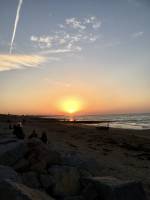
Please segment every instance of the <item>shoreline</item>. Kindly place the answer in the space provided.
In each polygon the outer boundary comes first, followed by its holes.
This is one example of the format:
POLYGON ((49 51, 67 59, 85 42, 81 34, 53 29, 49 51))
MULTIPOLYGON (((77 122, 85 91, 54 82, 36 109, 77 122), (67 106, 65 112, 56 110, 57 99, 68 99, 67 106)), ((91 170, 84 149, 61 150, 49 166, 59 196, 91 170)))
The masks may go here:
POLYGON ((23 124, 23 129, 27 139, 34 129, 40 138, 42 132, 46 132, 48 138, 49 144, 51 148, 62 153, 65 152, 68 154, 70 153, 82 155, 84 157, 88 156, 98 162, 100 166, 100 171, 99 176, 111 176, 125 180, 132 180, 132 179, 140 181, 144 184, 144 189, 150 198, 150 177, 146 175, 150 173, 150 130, 137 130, 114 128, 110 128, 109 130, 105 130, 97 129, 92 126, 88 126, 84 124, 72 123, 68 123, 56 120, 46 119, 41 119, 37 117, 28 117, 22 118, 19 116, 11 117, 5 116, 0 116, 0 139, 12 135, 12 129, 9 129, 9 122, 14 123, 24 119, 23 124))

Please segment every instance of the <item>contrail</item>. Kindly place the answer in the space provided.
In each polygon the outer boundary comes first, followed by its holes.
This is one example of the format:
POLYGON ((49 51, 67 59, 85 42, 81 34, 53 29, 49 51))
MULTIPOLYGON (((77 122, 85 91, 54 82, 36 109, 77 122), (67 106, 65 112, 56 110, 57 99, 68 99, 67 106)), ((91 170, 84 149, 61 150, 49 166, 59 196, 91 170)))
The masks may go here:
POLYGON ((13 33, 10 46, 10 50, 9 51, 11 55, 12 52, 14 39, 15 37, 17 27, 19 20, 21 6, 23 2, 23 0, 19 0, 18 6, 17 9, 15 21, 14 26, 13 33))

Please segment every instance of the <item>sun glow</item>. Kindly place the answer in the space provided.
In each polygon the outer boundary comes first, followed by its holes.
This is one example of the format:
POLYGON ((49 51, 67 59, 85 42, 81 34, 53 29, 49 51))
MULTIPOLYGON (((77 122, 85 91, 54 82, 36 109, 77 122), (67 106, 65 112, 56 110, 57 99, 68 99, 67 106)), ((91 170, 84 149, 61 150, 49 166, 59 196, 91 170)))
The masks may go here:
POLYGON ((71 114, 75 113, 81 110, 82 106, 82 101, 80 99, 74 98, 66 98, 62 100, 61 99, 59 106, 60 104, 60 109, 64 112, 71 114))

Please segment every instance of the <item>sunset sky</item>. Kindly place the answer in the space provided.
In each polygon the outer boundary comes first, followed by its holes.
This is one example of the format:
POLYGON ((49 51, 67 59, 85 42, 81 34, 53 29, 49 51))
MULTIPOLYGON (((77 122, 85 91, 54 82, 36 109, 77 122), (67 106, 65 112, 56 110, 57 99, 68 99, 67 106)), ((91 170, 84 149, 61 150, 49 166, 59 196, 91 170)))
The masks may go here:
POLYGON ((90 114, 108 113, 150 112, 150 0, 0 0, 0 113, 29 114, 60 114, 64 113, 67 106, 72 102, 76 108, 70 109, 70 113, 77 108, 78 114, 92 113, 90 114))

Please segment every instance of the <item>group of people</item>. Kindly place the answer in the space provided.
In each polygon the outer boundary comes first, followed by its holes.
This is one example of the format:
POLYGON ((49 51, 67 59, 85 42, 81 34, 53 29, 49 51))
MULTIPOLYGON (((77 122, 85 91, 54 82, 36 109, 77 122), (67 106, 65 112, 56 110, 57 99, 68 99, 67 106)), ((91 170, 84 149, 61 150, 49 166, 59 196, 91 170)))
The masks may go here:
MULTIPOLYGON (((48 141, 46 132, 42 132, 41 137, 40 138, 43 143, 47 144, 48 141)), ((33 131, 30 136, 29 134, 29 138, 28 136, 29 139, 34 138, 38 138, 38 135, 34 129, 33 131)))
MULTIPOLYGON (((13 126, 13 134, 19 139, 24 139, 25 137, 24 131, 23 130, 23 126, 21 122, 18 123, 13 126)), ((39 138, 43 143, 47 144, 48 142, 48 140, 46 132, 42 132, 41 137, 39 138)), ((34 138, 38 138, 38 135, 34 129, 33 132, 29 135, 28 139, 34 138)))

